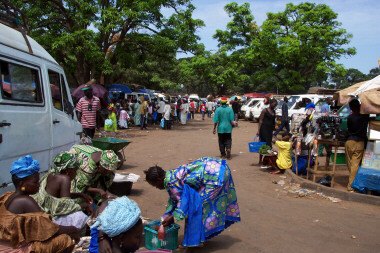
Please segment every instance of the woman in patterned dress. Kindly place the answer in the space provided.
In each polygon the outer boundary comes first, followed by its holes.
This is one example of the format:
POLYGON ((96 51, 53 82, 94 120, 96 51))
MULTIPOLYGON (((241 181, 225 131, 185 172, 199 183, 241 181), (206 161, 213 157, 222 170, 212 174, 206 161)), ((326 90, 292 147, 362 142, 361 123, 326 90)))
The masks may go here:
POLYGON ((163 218, 163 225, 166 226, 186 218, 186 223, 185 236, 183 244, 186 248, 186 252, 192 252, 193 248, 199 246, 207 240, 217 235, 234 223, 240 221, 240 214, 234 185, 231 172, 225 160, 217 159, 209 157, 203 157, 191 163, 183 165, 175 169, 166 172, 161 168, 157 166, 152 167, 145 171, 147 182, 153 186, 161 190, 166 189, 169 195, 169 204, 163 218))

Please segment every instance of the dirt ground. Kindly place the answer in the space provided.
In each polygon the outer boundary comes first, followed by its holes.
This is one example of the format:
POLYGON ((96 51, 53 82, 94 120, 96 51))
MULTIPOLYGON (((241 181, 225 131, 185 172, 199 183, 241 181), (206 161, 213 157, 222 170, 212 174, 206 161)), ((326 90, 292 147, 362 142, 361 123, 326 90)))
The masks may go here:
MULTIPOLYGON (((242 222, 233 225, 218 236, 206 242, 205 247, 196 252, 303 252, 380 252, 380 207, 343 201, 335 203, 324 197, 313 194, 304 197, 288 192, 291 188, 296 186, 289 184, 286 178, 271 174, 257 166, 258 160, 258 153, 249 153, 248 142, 253 141, 254 135, 257 131, 257 123, 239 121, 239 128, 233 129, 232 159, 228 161, 236 187, 242 222), (285 184, 273 184, 283 179, 285 184)), ((138 203, 142 212, 142 216, 152 220, 159 219, 164 212, 168 197, 167 192, 153 188, 145 181, 143 171, 149 167, 157 164, 167 170, 175 168, 180 165, 204 156, 219 156, 217 136, 212 134, 212 120, 208 118, 202 122, 200 115, 196 115, 196 119, 183 126, 175 125, 173 129, 168 131, 161 130, 158 126, 149 127, 148 131, 141 131, 137 128, 119 131, 119 137, 133 141, 125 150, 126 160, 120 173, 134 173, 142 176, 134 186, 129 197, 138 203)), ((179 242, 183 240, 183 223, 180 223, 179 242)))

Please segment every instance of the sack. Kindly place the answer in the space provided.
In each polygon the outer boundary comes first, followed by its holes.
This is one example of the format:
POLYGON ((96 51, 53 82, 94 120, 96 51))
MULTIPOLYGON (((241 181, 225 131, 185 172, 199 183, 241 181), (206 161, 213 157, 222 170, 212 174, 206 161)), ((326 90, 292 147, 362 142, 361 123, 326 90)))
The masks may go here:
POLYGON ((162 118, 160 124, 161 128, 164 128, 165 125, 164 122, 165 121, 164 118, 162 118))
POLYGON ((110 119, 106 119, 105 121, 105 125, 110 126, 114 125, 113 124, 113 121, 110 119))
POLYGON ((258 142, 257 139, 257 134, 254 139, 254 142, 252 142, 248 143, 249 147, 249 151, 251 152, 255 152, 255 153, 259 152, 259 150, 261 146, 266 145, 266 142, 258 142))

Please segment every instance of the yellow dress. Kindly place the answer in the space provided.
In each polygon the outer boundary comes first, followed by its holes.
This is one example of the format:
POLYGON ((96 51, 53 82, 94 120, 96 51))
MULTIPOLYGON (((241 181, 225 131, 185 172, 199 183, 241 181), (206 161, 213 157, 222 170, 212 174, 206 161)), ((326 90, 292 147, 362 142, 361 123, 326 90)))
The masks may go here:
POLYGON ((276 163, 279 168, 280 169, 284 170, 285 169, 290 169, 292 166, 292 154, 291 149, 292 151, 292 146, 291 142, 287 141, 276 141, 275 144, 279 149, 277 158, 276 163))

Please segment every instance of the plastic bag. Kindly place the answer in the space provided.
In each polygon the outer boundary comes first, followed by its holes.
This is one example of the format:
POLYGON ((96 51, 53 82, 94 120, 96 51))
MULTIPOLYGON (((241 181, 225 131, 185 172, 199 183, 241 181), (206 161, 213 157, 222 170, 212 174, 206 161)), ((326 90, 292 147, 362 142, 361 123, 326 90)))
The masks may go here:
POLYGON ((105 121, 105 125, 110 126, 114 125, 113 124, 113 121, 110 119, 106 119, 105 121))
POLYGON ((160 124, 161 128, 164 128, 165 124, 164 123, 164 118, 162 118, 160 124))
POLYGON ((326 175, 320 179, 317 183, 325 186, 331 187, 331 181, 332 179, 330 175, 326 175))

